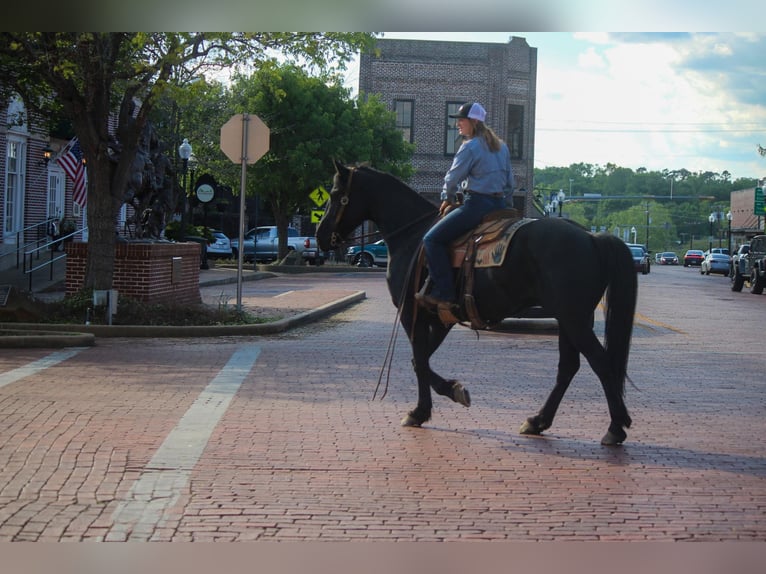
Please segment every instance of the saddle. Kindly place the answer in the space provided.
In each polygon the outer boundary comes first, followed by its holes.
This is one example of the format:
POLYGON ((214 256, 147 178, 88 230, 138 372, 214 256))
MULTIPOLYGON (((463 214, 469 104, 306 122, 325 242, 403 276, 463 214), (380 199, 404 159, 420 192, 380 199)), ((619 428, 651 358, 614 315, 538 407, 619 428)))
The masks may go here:
MULTIPOLYGON (((517 229, 532 220, 523 218, 520 211, 515 209, 504 209, 490 212, 477 227, 454 240, 450 247, 450 257, 453 267, 456 271, 456 288, 459 293, 458 315, 462 322, 467 320, 473 330, 486 329, 491 326, 479 316, 473 293, 475 268, 499 267, 503 262, 508 248, 517 229)), ((426 273, 425 254, 421 246, 418 269, 426 273)))

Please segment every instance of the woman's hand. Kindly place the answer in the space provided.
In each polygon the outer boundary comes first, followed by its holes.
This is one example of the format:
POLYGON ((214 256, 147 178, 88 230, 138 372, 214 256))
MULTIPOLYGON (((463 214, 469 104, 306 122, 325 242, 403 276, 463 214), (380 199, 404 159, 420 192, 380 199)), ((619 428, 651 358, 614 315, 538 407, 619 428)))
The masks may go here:
POLYGON ((443 217, 449 213, 453 209, 457 206, 453 203, 447 200, 443 200, 441 204, 439 210, 439 217, 443 217))

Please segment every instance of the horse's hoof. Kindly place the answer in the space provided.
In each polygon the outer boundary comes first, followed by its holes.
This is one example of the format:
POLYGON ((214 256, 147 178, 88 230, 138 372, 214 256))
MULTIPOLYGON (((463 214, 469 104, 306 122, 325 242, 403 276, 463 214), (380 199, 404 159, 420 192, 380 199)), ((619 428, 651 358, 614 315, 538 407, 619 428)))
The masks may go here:
POLYGON ((520 434, 525 435, 541 435, 542 431, 532 420, 528 419, 521 425, 519 430, 520 434))
POLYGON ((615 433, 611 431, 607 431, 601 440, 601 445, 608 446, 617 446, 624 442, 628 435, 623 431, 619 433, 615 433))
POLYGON ((401 420, 400 425, 403 427, 421 427, 422 423, 414 417, 412 415, 408 414, 401 420))
POLYGON ((471 402, 470 395, 469 391, 459 383, 454 383, 453 388, 453 401, 461 404, 466 407, 470 407, 471 402))

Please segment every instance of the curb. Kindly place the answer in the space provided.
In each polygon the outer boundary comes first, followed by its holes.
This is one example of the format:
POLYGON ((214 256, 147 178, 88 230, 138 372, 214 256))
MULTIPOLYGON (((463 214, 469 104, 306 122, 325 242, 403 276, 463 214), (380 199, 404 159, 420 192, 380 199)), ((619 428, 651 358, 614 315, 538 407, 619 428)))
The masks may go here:
POLYGON ((66 331, 42 330, 31 329, 23 330, 23 328, 15 329, 7 329, 3 326, 0 330, 0 348, 18 348, 51 347, 59 348, 64 347, 78 347, 91 346, 95 345, 95 335, 90 333, 66 331))
POLYGON ((363 290, 343 298, 297 315, 271 322, 248 325, 178 326, 111 325, 80 325, 75 328, 82 333, 72 333, 73 325, 69 324, 7 323, 0 323, 0 347, 4 347, 5 339, 15 338, 2 336, 3 332, 15 332, 26 333, 16 339, 32 340, 35 344, 25 346, 78 346, 86 344, 82 341, 97 337, 207 337, 230 336, 265 335, 280 333, 327 316, 365 299, 367 295, 363 290), (86 339, 80 339, 72 335, 82 335, 86 339), (33 336, 29 332, 36 332, 33 336))

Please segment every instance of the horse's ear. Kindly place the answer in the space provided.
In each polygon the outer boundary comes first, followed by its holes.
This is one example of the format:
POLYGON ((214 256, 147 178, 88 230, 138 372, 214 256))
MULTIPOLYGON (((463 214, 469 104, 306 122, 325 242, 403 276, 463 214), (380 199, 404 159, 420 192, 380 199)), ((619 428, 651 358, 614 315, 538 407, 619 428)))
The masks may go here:
POLYGON ((336 171, 339 175, 340 174, 348 170, 348 168, 341 162, 337 160, 333 160, 335 165, 336 171))

